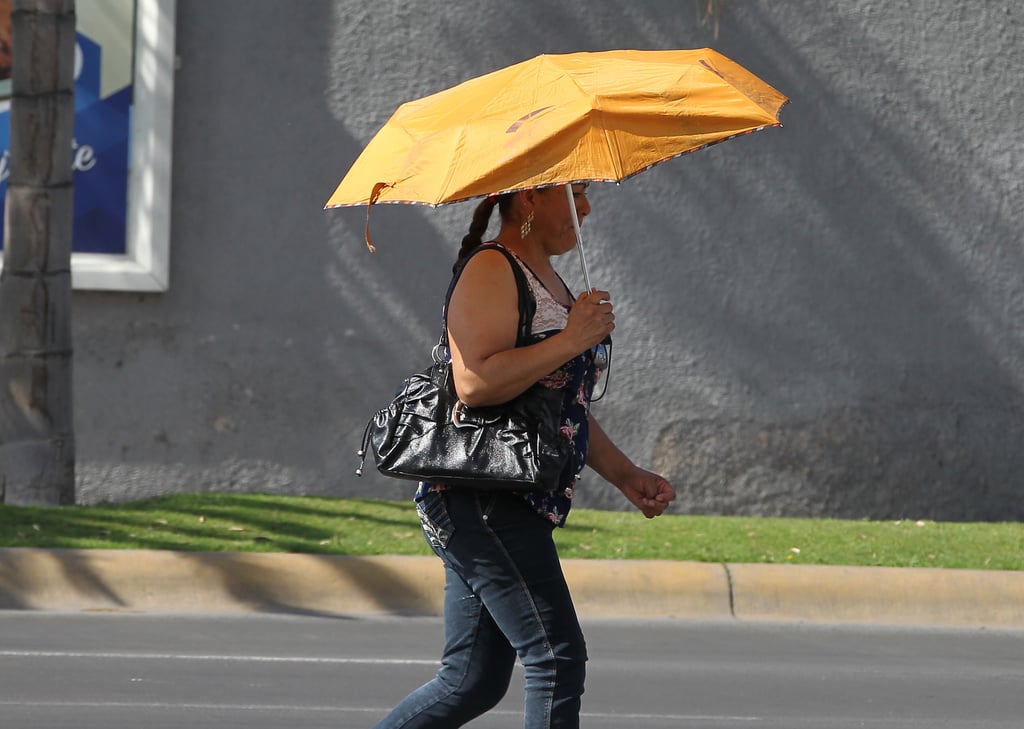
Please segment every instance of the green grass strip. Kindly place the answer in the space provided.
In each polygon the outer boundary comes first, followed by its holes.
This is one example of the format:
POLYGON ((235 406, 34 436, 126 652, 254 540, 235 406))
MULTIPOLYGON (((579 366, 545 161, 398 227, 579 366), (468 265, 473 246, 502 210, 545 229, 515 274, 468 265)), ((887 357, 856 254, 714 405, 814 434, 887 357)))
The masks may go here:
MULTIPOLYGON (((0 506, 0 547, 314 553, 358 555, 429 555, 411 501, 211 493, 179 495, 131 503, 65 507, 0 506)), ((1024 525, 1017 523, 957 523, 907 520, 887 521, 667 515, 650 521, 637 513, 574 509, 565 528, 555 532, 563 558, 620 559, 655 559, 742 563, 776 563, 1024 570, 1024 525)))

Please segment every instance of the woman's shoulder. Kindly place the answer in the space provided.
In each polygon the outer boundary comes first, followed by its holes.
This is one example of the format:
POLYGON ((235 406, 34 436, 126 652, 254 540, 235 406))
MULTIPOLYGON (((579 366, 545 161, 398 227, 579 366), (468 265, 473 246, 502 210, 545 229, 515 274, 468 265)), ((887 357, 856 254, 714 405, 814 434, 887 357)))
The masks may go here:
POLYGON ((486 261, 486 265, 494 266, 503 265, 507 267, 515 258, 513 254, 496 241, 491 241, 482 244, 468 253, 462 264, 464 269, 475 262, 486 261), (507 261, 507 263, 502 264, 502 261, 507 261))
POLYGON ((463 291, 472 290, 481 294, 499 294, 506 291, 514 291, 517 285, 513 270, 501 250, 482 247, 464 261, 458 275, 458 279, 455 283, 455 289, 463 291))
POLYGON ((505 282, 513 282, 515 274, 511 266, 516 265, 512 256, 498 244, 486 244, 471 252, 462 265, 460 277, 482 278, 492 281, 499 280, 505 282))

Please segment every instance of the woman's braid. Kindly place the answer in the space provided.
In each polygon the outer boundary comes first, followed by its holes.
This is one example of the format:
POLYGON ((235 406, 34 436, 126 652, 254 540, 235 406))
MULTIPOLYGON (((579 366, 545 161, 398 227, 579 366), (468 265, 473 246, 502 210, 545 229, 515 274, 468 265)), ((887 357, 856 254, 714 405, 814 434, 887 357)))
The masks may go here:
POLYGON ((479 203, 474 212, 467 234, 463 237, 460 249, 452 271, 456 271, 472 250, 481 245, 490 220, 491 215, 496 203, 496 198, 486 197, 479 203))

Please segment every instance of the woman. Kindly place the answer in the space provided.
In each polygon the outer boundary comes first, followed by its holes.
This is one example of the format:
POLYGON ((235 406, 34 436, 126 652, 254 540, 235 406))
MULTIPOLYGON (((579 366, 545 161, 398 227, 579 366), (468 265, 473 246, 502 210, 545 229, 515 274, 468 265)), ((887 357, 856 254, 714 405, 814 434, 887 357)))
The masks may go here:
MULTIPOLYGON (((447 319, 455 388, 461 400, 472 407, 507 402, 538 381, 563 390, 562 433, 573 440, 575 451, 556 491, 518 494, 420 484, 416 505, 428 541, 445 565, 445 645, 442 665, 435 678, 402 701, 376 729, 453 729, 493 708, 506 693, 517 654, 524 668, 526 681, 525 724, 526 729, 578 728, 581 697, 584 689, 586 646, 552 538, 553 529, 565 523, 578 475, 585 463, 615 486, 650 519, 661 514, 676 495, 668 481, 635 465, 614 445, 588 410, 597 371, 593 351, 616 327, 608 292, 592 291, 574 298, 551 264, 551 257, 571 251, 577 240, 564 185, 509 193, 479 203, 455 267, 465 266, 449 303, 447 319), (507 258, 498 250, 473 252, 480 246, 495 204, 499 207, 501 227, 495 241, 512 253, 525 272, 537 305, 529 344, 516 348, 519 314, 516 281, 507 258)), ((581 221, 590 211, 584 184, 572 185, 576 212, 581 221)))

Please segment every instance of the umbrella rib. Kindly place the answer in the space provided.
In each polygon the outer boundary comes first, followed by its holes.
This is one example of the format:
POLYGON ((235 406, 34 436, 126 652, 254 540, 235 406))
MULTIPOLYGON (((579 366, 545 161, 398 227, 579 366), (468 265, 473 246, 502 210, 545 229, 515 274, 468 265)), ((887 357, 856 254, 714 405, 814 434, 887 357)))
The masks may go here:
MULTIPOLYGON (((578 79, 570 74, 564 68, 560 67, 560 78, 567 80, 577 91, 582 98, 590 99, 590 110, 586 115, 586 121, 589 128, 594 128, 594 115, 599 116, 603 120, 606 112, 600 107, 600 97, 586 90, 578 79)), ((614 169, 613 176, 616 181, 623 179, 623 168, 621 150, 616 139, 614 144, 609 140, 613 138, 606 124, 601 124, 605 146, 614 169)))

